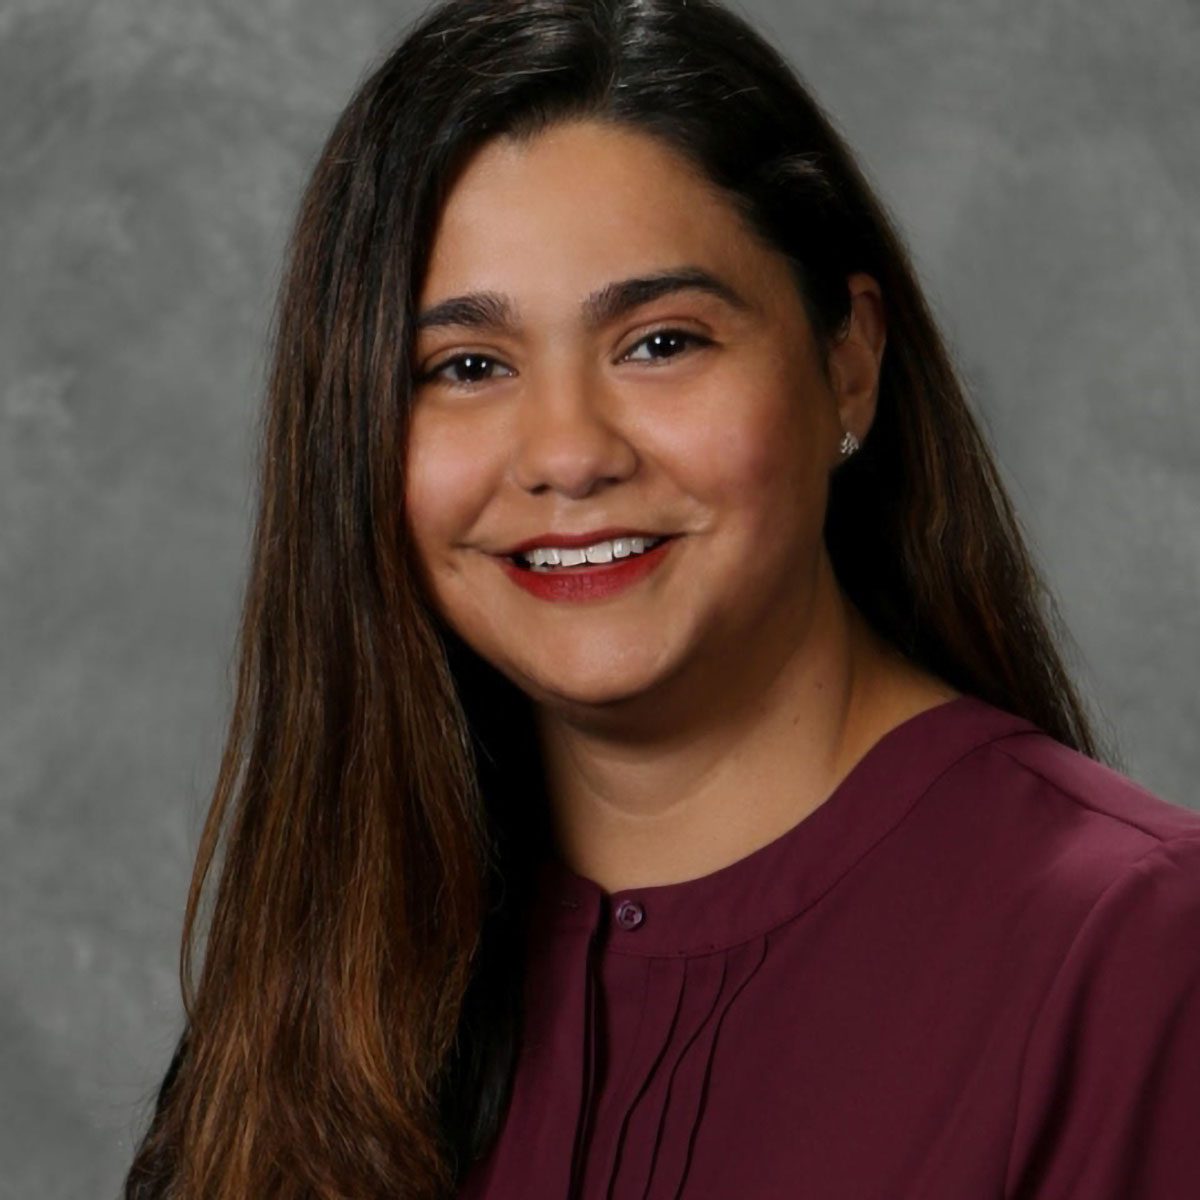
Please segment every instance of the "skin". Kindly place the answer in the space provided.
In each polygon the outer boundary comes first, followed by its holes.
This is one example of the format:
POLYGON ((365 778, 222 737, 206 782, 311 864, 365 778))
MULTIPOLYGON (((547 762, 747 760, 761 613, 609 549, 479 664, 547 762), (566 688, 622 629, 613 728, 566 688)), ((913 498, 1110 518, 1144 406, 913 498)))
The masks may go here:
POLYGON ((866 274, 849 277, 853 315, 823 374, 817 345, 786 260, 747 229, 734 208, 678 154, 648 134, 592 121, 572 121, 522 143, 503 136, 478 150, 450 193, 437 229, 418 311, 471 292, 501 292, 516 311, 511 327, 438 326, 420 330, 412 350, 417 387, 407 454, 406 506, 418 557, 433 603, 462 638, 534 700, 560 854, 570 867, 610 891, 682 881, 715 871, 775 839, 817 808, 869 748, 893 726, 958 694, 949 685, 910 664, 873 633, 836 584, 821 533, 843 429, 866 441, 873 419, 886 334, 879 285, 866 274), (507 578, 496 554, 543 531, 584 532, 612 526, 680 534, 657 570, 616 596, 580 604, 535 599, 507 578), (608 283, 685 266, 701 267, 734 288, 744 307, 692 288, 660 297, 593 327, 580 315, 583 299, 608 283), (667 329, 708 340, 647 340, 667 329))

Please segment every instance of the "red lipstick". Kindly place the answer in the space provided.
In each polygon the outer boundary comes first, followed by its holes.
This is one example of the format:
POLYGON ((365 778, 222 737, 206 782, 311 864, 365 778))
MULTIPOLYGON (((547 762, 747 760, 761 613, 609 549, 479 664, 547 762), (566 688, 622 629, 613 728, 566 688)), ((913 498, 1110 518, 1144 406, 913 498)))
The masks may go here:
MULTIPOLYGON (((652 572, 663 560, 676 538, 669 536, 647 551, 601 564, 585 563, 575 567, 557 567, 542 572, 518 566, 507 557, 498 558, 501 567, 512 581, 536 597, 548 601, 572 602, 602 599, 623 591, 652 572)), ((554 534, 539 538, 528 544, 528 548, 547 545, 565 546, 588 545, 607 538, 590 534, 585 538, 563 539, 563 535, 554 534)), ((608 536, 627 536, 621 532, 608 536)), ((650 534, 632 536, 660 536, 650 534)))

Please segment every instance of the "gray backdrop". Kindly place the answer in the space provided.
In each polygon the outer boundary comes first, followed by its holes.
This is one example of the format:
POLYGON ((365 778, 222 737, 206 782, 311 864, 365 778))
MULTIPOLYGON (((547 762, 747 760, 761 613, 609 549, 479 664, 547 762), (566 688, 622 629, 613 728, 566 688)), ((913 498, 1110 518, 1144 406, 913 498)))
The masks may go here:
MULTIPOLYGON (((284 236, 307 166, 360 73, 418 7, 388 0, 0 0, 0 554, 3 645, 0 739, 0 1197, 38 1200, 114 1196, 178 1025, 177 938, 190 862, 215 769, 229 694, 228 669, 250 513, 250 433, 263 370, 263 340, 284 236)), ((1078 669, 1136 779, 1175 802, 1198 806, 1197 649, 1200 644, 1200 498, 1197 322, 1200 318, 1200 16, 1195 0, 951 0, 758 2, 744 9, 779 42, 829 107, 897 216, 977 399, 1035 550, 1080 646, 1078 669)))

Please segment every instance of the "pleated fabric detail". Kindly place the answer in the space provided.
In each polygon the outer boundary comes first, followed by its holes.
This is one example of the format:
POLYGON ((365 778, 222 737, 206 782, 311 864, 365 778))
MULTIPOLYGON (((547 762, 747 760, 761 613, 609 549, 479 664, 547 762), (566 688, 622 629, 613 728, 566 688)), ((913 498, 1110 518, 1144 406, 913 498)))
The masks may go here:
POLYGON ((586 1032, 583 1110, 577 1129, 572 1196, 592 1200, 677 1200, 683 1193, 696 1134, 702 1119, 713 1059, 726 1016, 765 959, 768 939, 763 934, 745 943, 710 955, 643 959, 644 999, 631 1042, 607 1047, 599 1044, 599 1006, 602 1002, 600 946, 594 939, 587 967, 593 1015, 586 1032), (602 1095, 597 1089, 601 1057, 608 1055, 602 1095))

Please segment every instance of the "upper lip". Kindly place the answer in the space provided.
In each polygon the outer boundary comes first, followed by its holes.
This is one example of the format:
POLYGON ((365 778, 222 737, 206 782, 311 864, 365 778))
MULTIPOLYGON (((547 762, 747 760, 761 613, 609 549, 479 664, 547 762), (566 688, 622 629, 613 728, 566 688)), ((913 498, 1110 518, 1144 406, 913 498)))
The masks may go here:
POLYGON ((551 532, 540 534, 515 544, 499 552, 505 555, 513 555, 543 547, 580 548, 589 546, 598 542, 620 538, 642 537, 647 539, 671 536, 663 533, 619 527, 609 527, 578 534, 551 532))

